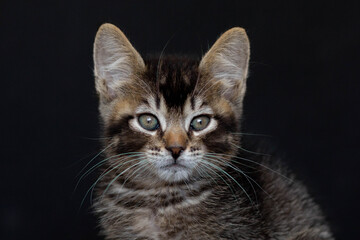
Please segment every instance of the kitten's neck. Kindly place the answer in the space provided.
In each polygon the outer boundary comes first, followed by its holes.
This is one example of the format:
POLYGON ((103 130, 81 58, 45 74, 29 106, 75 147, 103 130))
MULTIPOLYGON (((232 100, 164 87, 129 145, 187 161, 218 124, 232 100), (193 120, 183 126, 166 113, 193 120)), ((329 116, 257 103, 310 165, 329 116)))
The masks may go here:
MULTIPOLYGON (((133 209, 141 207, 155 209, 178 205, 186 205, 197 204, 206 199, 211 194, 213 187, 208 181, 203 180, 193 181, 195 182, 160 186, 149 188, 140 188, 142 187, 127 184, 115 183, 109 188, 103 196, 109 200, 115 201, 118 204, 129 209, 133 209)), ((98 189, 100 194, 101 197, 101 189, 98 189)))

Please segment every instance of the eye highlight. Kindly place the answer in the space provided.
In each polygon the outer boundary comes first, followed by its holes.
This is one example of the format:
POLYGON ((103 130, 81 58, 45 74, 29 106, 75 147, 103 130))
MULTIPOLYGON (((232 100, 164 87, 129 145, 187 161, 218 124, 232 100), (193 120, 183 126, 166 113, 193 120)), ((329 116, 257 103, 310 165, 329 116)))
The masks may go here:
POLYGON ((138 121, 141 127, 142 127, 147 130, 152 131, 153 131, 159 128, 159 122, 157 118, 154 115, 150 114, 143 114, 138 117, 138 121))
POLYGON ((191 129, 195 131, 200 131, 204 129, 208 126, 210 121, 210 117, 203 115, 204 116, 200 116, 193 118, 193 119, 190 124, 191 129))

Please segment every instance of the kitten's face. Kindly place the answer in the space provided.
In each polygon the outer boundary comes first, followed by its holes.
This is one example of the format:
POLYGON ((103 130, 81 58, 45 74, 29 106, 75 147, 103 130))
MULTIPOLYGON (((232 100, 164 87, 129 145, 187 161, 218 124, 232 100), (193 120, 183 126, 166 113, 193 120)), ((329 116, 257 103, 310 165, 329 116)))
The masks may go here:
POLYGON ((100 110, 103 121, 106 138, 108 165, 116 174, 129 180, 173 183, 218 175, 219 170, 224 167, 229 156, 235 154, 239 139, 233 133, 238 131, 245 86, 249 53, 248 41, 245 32, 241 29, 237 28, 230 30, 219 39, 204 57, 200 63, 181 58, 167 58, 152 60, 144 62, 119 29, 112 25, 106 24, 99 29, 94 46, 95 73, 97 90, 100 96, 100 110))

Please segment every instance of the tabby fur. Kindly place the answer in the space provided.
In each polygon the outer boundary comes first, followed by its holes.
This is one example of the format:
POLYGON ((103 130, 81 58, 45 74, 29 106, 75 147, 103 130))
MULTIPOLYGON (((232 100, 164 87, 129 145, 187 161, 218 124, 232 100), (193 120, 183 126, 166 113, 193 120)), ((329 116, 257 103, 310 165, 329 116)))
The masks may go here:
POLYGON ((210 239, 276 239, 297 240, 334 239, 319 208, 309 196, 305 187, 278 164, 278 160, 267 155, 249 154, 242 150, 240 127, 250 53, 249 40, 243 28, 232 28, 223 34, 201 60, 175 56, 162 56, 144 61, 122 32, 115 25, 103 24, 97 33, 94 45, 94 67, 96 87, 99 97, 99 108, 103 129, 104 160, 97 184, 94 208, 100 220, 101 234, 107 239, 185 239, 189 240, 210 239), (154 131, 145 130, 139 125, 138 116, 144 113, 155 115, 159 122, 159 128, 154 131), (208 127, 200 132, 191 128, 191 120, 200 115, 205 115, 211 119, 208 127), (175 148, 178 155, 174 157, 175 148))

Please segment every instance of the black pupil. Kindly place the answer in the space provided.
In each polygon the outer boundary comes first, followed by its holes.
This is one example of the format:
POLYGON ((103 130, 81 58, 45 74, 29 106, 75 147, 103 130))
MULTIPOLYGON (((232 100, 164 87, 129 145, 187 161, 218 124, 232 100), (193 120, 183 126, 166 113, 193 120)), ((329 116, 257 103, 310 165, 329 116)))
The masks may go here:
POLYGON ((197 119, 197 123, 200 125, 202 125, 202 119, 197 119))
POLYGON ((150 117, 149 117, 146 119, 148 124, 150 124, 152 122, 152 118, 150 117))

